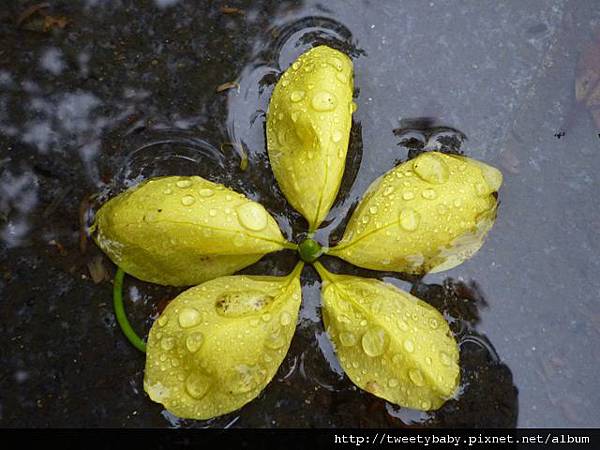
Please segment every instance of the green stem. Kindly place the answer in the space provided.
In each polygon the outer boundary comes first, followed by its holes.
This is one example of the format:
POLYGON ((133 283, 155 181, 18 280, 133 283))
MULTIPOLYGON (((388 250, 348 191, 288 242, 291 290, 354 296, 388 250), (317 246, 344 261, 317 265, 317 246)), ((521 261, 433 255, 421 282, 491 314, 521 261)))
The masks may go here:
POLYGON ((133 329, 128 320, 124 308, 122 292, 123 286, 124 272, 119 266, 115 276, 113 290, 113 304, 117 321, 122 331, 132 345, 142 352, 146 353, 146 344, 136 333, 133 329))

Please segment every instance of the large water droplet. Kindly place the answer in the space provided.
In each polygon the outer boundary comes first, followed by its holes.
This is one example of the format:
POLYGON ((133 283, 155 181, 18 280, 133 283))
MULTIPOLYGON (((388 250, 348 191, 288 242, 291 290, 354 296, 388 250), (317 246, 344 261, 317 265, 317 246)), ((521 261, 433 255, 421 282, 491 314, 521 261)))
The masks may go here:
POLYGON ((169 319, 168 316, 163 314, 164 315, 161 315, 157 321, 159 326, 162 327, 163 327, 167 324, 169 319))
POLYGON ((199 195, 206 198, 210 197, 214 195, 214 191, 212 189, 206 188, 204 188, 199 190, 199 195))
POLYGON ((292 102, 297 102, 303 99, 305 95, 305 92, 303 91, 294 91, 290 94, 290 98, 292 102))
POLYGON ((175 338, 169 336, 164 338, 160 341, 161 348, 166 351, 170 350, 174 347, 175 343, 175 338))
POLYGON ((332 141, 336 143, 341 141, 343 135, 341 131, 337 129, 336 129, 332 131, 332 141))
POLYGON ((420 220, 420 214, 413 209, 409 208, 405 208, 400 211, 399 218, 399 223, 401 227, 407 231, 412 231, 416 230, 419 224, 420 220))
POLYGON ((439 355, 441 363, 446 366, 450 366, 452 362, 452 358, 446 353, 442 351, 440 351, 439 355))
POLYGON ((404 341, 403 345, 405 350, 410 353, 414 352, 414 348, 415 349, 413 341, 409 339, 408 339, 404 341))
POLYGON ((436 198, 437 196, 436 191, 432 189, 424 189, 421 193, 421 195, 424 199, 431 200, 436 198))
POLYGON ((335 97, 332 93, 325 91, 319 91, 313 95, 311 102, 313 108, 318 111, 328 111, 333 110, 336 106, 337 102, 335 97))
POLYGON ((187 336, 185 343, 186 347, 190 353, 195 353, 200 349, 204 342, 204 335, 200 332, 193 332, 187 336))
POLYGON ((182 197, 181 202, 184 206, 190 206, 195 203, 195 198, 191 195, 186 195, 182 197))
POLYGON ((413 383, 417 386, 423 386, 425 383, 422 373, 419 369, 414 368, 409 370, 409 377, 413 383))
POLYGON ((192 308, 185 308, 178 314, 178 322, 182 328, 187 328, 195 326, 200 322, 201 318, 200 313, 196 309, 192 308))
POLYGON ((424 153, 415 159, 413 163, 413 168, 419 177, 425 181, 434 184, 443 184, 449 179, 449 170, 447 165, 441 158, 434 154, 430 153, 424 153))
POLYGON ((257 203, 249 202, 242 205, 237 208, 238 219, 241 225, 246 228, 253 231, 260 231, 267 227, 268 219, 267 213, 263 206, 257 203))
POLYGON ((362 346, 365 353, 369 356, 373 357, 378 356, 384 353, 385 349, 386 341, 386 334, 384 330, 380 328, 372 328, 365 333, 362 338, 362 346))
POLYGON ((177 180, 176 185, 180 188, 187 188, 191 186, 192 184, 191 180, 183 179, 178 181, 177 180))
POLYGON ((355 345, 357 341, 356 337, 353 333, 344 331, 345 332, 341 332, 339 337, 341 342, 343 346, 350 347, 355 345))
POLYGON ((185 382, 185 388, 188 394, 192 397, 198 400, 203 398, 207 393, 209 389, 210 385, 210 379, 205 375, 201 373, 197 372, 192 372, 187 378, 185 382))
POLYGON ((283 311, 280 316, 280 323, 282 326, 286 326, 290 325, 291 321, 291 316, 287 311, 283 311))
POLYGON ((237 373, 235 378, 230 382, 231 390, 236 393, 246 393, 256 388, 260 382, 264 379, 264 375, 262 374, 262 370, 260 366, 253 366, 241 365, 236 368, 237 373))
POLYGON ((273 333, 268 336, 267 337, 265 341, 265 346, 266 346, 271 349, 276 350, 282 347, 283 347, 286 342, 285 337, 281 332, 278 331, 273 333))
POLYGON ((413 199, 415 197, 413 192, 407 191, 405 192, 403 192, 402 197, 405 201, 409 201, 413 199))

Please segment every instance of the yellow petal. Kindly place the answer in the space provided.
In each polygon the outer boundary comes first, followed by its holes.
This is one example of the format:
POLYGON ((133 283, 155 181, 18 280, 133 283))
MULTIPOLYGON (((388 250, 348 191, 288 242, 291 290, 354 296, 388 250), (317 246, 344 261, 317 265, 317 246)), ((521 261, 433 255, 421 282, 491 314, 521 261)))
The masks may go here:
POLYGON ((205 419, 225 414, 238 409, 258 396, 273 377, 287 353, 295 328, 301 300, 301 288, 299 278, 302 267, 301 262, 288 277, 235 276, 221 277, 185 291, 170 303, 152 327, 148 338, 144 388, 152 400, 162 404, 172 413, 182 418, 205 419))
POLYGON ((330 274, 317 262, 316 267, 323 279, 322 297, 323 301, 323 316, 326 329, 334 345, 337 356, 343 369, 352 382, 362 389, 397 405, 420 410, 438 409, 448 398, 452 397, 458 385, 460 376, 458 347, 445 320, 435 308, 390 284, 377 280, 351 276, 330 274))
POLYGON ((97 213, 94 227, 96 243, 113 261, 128 273, 140 279, 160 284, 181 286, 196 284, 223 275, 228 275, 255 262, 267 253, 280 250, 290 246, 283 238, 276 222, 263 206, 235 192, 197 176, 155 178, 137 186, 109 200, 97 213))
POLYGON ((353 85, 352 62, 345 54, 326 46, 319 46, 301 55, 283 75, 277 84, 272 95, 267 116, 267 144, 270 161, 276 178, 286 198, 307 220, 311 230, 316 229, 326 216, 336 197, 344 170, 351 126, 353 85))
POLYGON ((433 152, 427 152, 391 170, 372 184, 350 219, 342 239, 337 246, 329 250, 329 254, 342 258, 354 264, 368 269, 416 273, 436 272, 449 269, 463 262, 474 254, 482 245, 485 237, 495 220, 497 203, 495 194, 502 182, 502 175, 497 169, 478 161, 464 157, 433 152))

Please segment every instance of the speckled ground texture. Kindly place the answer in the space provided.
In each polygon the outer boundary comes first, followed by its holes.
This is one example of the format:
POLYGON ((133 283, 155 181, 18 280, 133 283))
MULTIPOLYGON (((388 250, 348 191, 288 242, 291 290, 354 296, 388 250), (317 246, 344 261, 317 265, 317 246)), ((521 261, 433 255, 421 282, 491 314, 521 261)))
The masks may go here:
MULTIPOLYGON (((597 378, 600 367, 600 217, 599 212, 600 130, 590 110, 575 98, 576 65, 587 47, 600 45, 600 10, 596 0, 476 2, 472 1, 233 1, 226 3, 167 0, 49 1, 47 9, 27 10, 37 2, 3 0, 0 9, 0 427, 120 427, 547 426, 600 426, 600 397, 597 378), (99 201, 153 175, 197 174, 225 184, 265 204, 289 239, 299 239, 307 224, 285 202, 270 171, 264 141, 265 110, 277 76, 301 53, 321 42, 332 45, 353 57, 357 104, 347 165, 340 196, 316 239, 325 244, 338 241, 349 213, 372 180, 410 156, 395 128, 450 126, 468 136, 459 151, 499 167, 505 176, 497 222, 482 250, 471 260, 450 271, 421 278, 359 270, 332 258, 323 261, 331 270, 380 277, 414 293, 444 311, 461 346, 462 383, 459 395, 437 412, 424 413, 398 408, 354 388, 340 370, 320 323, 318 275, 309 267, 303 272, 304 297, 299 326, 288 356, 273 381, 255 401, 227 416, 203 422, 178 419, 147 398, 142 387, 144 356, 127 343, 115 322, 110 304, 114 267, 82 233, 99 201), (249 169, 241 171, 239 147, 249 154, 249 169), (237 80, 240 87, 216 93, 219 84, 237 80)), ((161 307, 178 291, 126 279, 127 308, 135 328, 146 334, 161 307)), ((285 252, 264 258, 246 273, 285 274, 294 266, 295 254, 285 252)))

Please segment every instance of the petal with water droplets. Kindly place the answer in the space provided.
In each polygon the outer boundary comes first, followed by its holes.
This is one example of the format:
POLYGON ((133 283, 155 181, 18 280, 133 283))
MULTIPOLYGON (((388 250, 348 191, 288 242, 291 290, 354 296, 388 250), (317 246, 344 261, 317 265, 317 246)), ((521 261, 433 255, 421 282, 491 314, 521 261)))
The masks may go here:
POLYGON ((267 143, 270 162, 279 185, 288 200, 307 219, 311 230, 315 230, 328 213, 336 197, 344 170, 351 126, 353 85, 352 62, 345 54, 326 46, 318 46, 300 56, 282 76, 276 86, 272 95, 267 116, 267 143))
POLYGON ((337 246, 329 250, 329 254, 342 258, 356 265, 370 269, 414 273, 436 272, 449 269, 461 263, 473 255, 482 245, 485 237, 495 221, 497 202, 495 193, 500 187, 503 177, 498 170, 484 163, 465 157, 434 152, 428 152, 398 166, 381 177, 372 184, 351 217, 342 239, 337 246))
POLYGON ((322 294, 324 323, 332 342, 341 365, 352 382, 362 389, 398 405, 420 410, 432 410, 438 408, 453 395, 458 385, 460 376, 458 347, 445 320, 437 310, 428 304, 390 284, 377 280, 329 273, 317 262, 316 267, 323 280, 322 294))
POLYGON ((302 267, 301 262, 292 273, 285 277, 253 276, 235 276, 221 277, 185 291, 170 303, 152 327, 148 339, 144 387, 151 399, 162 404, 172 413, 182 418, 205 419, 225 414, 238 409, 258 396, 273 377, 287 353, 295 328, 301 300, 301 288, 299 278, 302 267))
POLYGON ((228 275, 255 262, 267 253, 289 247, 282 235, 276 222, 263 206, 221 185, 213 183, 198 176, 186 177, 165 177, 151 179, 111 199, 101 207, 96 216, 94 239, 101 249, 118 265, 128 273, 142 280, 167 285, 193 285, 219 276, 228 275))

